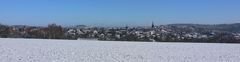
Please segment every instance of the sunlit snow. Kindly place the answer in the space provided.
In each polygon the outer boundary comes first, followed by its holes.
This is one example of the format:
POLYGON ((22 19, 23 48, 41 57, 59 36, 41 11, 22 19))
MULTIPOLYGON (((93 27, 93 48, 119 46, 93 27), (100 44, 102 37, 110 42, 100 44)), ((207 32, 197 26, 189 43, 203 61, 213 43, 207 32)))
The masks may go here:
POLYGON ((0 38, 0 62, 239 62, 240 60, 240 44, 232 44, 210 43, 172 43, 152 42, 127 42, 111 41, 107 41, 85 40, 57 40, 25 39, 6 39, 0 38))

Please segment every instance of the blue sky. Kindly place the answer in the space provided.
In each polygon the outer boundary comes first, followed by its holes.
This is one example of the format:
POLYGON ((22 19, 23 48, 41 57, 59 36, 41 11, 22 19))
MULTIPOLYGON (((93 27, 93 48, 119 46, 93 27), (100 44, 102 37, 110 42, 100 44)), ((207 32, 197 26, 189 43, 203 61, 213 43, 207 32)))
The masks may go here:
POLYGON ((97 26, 123 26, 127 25, 132 26, 144 26, 151 25, 152 20, 157 24, 185 23, 208 24, 231 23, 236 23, 240 22, 240 0, 0 0, 0 23, 7 24, 18 24, 37 25, 41 26, 46 25, 50 23, 55 23, 67 26, 73 25, 77 25, 81 24, 97 26))

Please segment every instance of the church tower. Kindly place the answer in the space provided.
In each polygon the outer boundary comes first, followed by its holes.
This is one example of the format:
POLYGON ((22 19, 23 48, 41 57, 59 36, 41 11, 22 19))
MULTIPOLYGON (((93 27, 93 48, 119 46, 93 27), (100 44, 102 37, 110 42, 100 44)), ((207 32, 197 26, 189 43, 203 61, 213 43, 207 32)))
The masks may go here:
POLYGON ((155 28, 154 22, 152 22, 152 28, 155 28))

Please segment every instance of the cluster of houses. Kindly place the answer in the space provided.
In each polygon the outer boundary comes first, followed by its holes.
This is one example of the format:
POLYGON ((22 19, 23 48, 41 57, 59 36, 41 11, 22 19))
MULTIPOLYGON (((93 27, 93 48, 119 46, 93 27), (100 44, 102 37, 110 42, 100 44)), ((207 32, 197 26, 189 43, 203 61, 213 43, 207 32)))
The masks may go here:
POLYGON ((153 25, 152 27, 122 27, 104 28, 87 28, 77 29, 71 28, 73 29, 68 29, 67 33, 71 35, 72 36, 79 36, 78 39, 87 39, 85 38, 101 40, 122 41, 144 41, 155 42, 153 41, 166 42, 188 42, 238 42, 240 39, 240 33, 236 32, 228 32, 213 30, 203 29, 201 30, 197 28, 185 27, 177 26, 170 26, 166 25, 156 26, 153 25), (179 27, 181 27, 180 29, 179 27))
POLYGON ((168 25, 154 26, 154 24, 151 25, 153 26, 141 27, 127 27, 129 26, 123 27, 89 27, 82 25, 75 27, 62 27, 55 24, 53 24, 46 27, 41 27, 27 26, 21 25, 7 26, 1 25, 0 35, 1 37, 20 38, 34 38, 53 39, 79 39, 98 40, 117 41, 138 41, 157 42, 239 42, 240 38, 240 33, 236 32, 229 32, 219 31, 215 30, 201 29, 185 26, 172 26, 168 25))

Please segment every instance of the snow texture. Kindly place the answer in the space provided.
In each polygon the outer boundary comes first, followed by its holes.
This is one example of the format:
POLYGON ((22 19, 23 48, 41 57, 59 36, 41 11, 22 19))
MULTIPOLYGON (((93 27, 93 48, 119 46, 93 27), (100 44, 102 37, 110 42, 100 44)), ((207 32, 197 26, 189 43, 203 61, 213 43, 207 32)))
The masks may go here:
POLYGON ((0 38, 0 62, 239 62, 240 60, 240 45, 238 44, 231 44, 209 43, 164 43, 158 42, 160 43, 154 42, 128 42, 106 41, 84 40, 60 40, 26 39, 4 39, 0 38))

